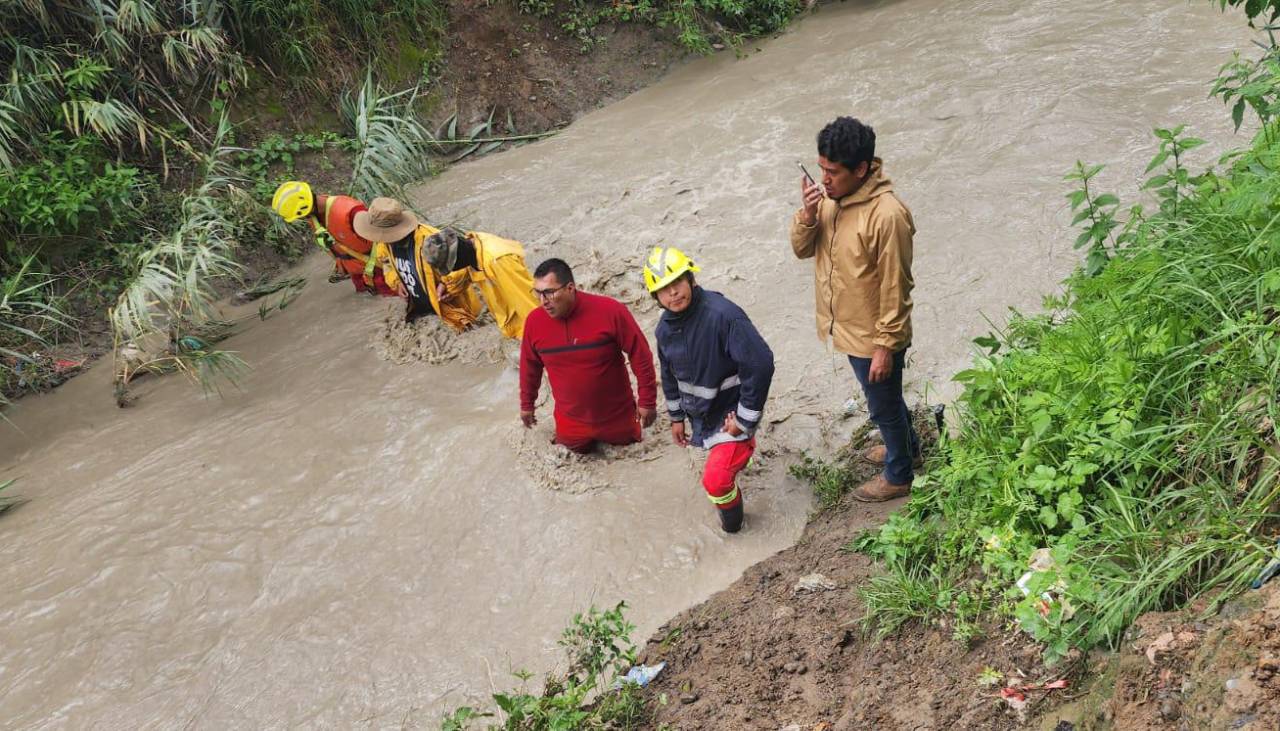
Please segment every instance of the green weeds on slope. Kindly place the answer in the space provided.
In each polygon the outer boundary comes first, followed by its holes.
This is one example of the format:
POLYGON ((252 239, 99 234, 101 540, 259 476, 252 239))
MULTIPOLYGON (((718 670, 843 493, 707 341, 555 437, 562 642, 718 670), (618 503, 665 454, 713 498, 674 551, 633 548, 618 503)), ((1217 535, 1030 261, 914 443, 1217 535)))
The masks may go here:
POLYGON ((761 36, 783 29, 805 6, 797 0, 638 0, 634 2, 597 3, 590 0, 569 0, 559 3, 549 0, 516 0, 521 12, 541 17, 555 16, 563 31, 579 41, 581 51, 586 54, 605 39, 595 31, 600 24, 628 22, 648 24, 673 29, 683 47, 698 53, 708 53, 722 44, 737 45, 748 38, 761 36))
MULTIPOLYGON (((547 731, 563 729, 612 730, 622 731, 639 728, 649 718, 638 686, 621 680, 636 660, 636 650, 629 637, 636 627, 623 618, 624 602, 611 609, 602 611, 592 607, 584 614, 576 614, 558 642, 565 652, 569 668, 563 675, 548 674, 541 693, 530 693, 525 688, 492 695, 498 710, 497 723, 481 720, 495 718, 494 714, 470 706, 457 709, 442 720, 442 731, 463 731, 479 720, 488 728, 509 731, 547 731)), ((524 683, 534 676, 521 670, 514 674, 524 683)))
MULTIPOLYGON (((1263 564, 1277 528, 1280 487, 1280 152, 1276 121, 1266 116, 1251 149, 1224 156, 1221 171, 1191 175, 1181 154, 1203 143, 1175 129, 1155 131, 1159 145, 1146 186, 1159 203, 1149 215, 1138 205, 1118 214, 1119 200, 1089 187, 1101 167, 1081 165, 1068 178, 1081 186, 1068 197, 1084 230, 1076 246, 1089 249, 1085 265, 1066 282, 1065 296, 1047 299, 1043 315, 1016 314, 1002 331, 976 341, 988 351, 955 378, 964 384, 957 436, 945 442, 906 507, 857 547, 883 560, 887 573, 864 590, 870 626, 889 631, 906 620, 950 613, 964 619, 965 607, 991 605, 1045 644, 1048 660, 1098 644, 1114 645, 1139 613, 1180 606, 1214 591, 1219 600, 1244 587, 1263 564)), ((1249 91, 1273 108, 1280 92, 1275 83, 1249 91)))

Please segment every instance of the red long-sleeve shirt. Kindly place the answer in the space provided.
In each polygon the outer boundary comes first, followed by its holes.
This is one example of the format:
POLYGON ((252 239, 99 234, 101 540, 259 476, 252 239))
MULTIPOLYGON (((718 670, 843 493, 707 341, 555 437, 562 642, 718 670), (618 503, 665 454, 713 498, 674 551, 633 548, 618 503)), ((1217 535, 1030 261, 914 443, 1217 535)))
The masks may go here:
POLYGON ((566 319, 554 319, 540 306, 527 316, 522 342, 520 365, 520 398, 522 411, 533 411, 545 368, 549 379, 557 413, 575 420, 591 424, 607 423, 635 412, 637 402, 623 360, 624 352, 637 379, 639 407, 650 409, 656 408, 656 384, 652 353, 643 332, 625 305, 609 297, 577 291, 574 309, 566 319))

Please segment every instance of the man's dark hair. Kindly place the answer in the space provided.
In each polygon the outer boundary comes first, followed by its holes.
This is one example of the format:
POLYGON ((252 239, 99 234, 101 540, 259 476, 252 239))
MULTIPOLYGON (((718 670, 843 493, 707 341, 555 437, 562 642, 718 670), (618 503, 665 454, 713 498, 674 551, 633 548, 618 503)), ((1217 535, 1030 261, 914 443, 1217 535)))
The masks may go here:
POLYGON ((861 162, 871 163, 875 153, 875 132, 871 127, 852 117, 842 116, 827 124, 817 135, 818 154, 832 162, 839 163, 853 172, 861 162))
POLYGON ((557 258, 550 258, 540 263, 534 272, 534 278, 539 279, 551 274, 555 275, 558 282, 563 286, 575 281, 571 268, 564 260, 557 258))

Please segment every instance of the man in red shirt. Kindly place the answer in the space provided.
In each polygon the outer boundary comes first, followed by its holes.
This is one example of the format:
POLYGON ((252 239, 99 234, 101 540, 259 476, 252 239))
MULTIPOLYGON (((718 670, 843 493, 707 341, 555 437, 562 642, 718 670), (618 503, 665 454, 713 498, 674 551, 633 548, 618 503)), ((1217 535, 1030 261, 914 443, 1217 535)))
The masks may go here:
POLYGON ((562 260, 554 257, 540 264, 534 273, 534 291, 541 306, 527 315, 522 342, 520 368, 521 419, 526 429, 536 424, 534 409, 545 368, 555 402, 556 442, 577 453, 589 453, 598 441, 619 445, 641 441, 641 429, 652 424, 656 417, 656 384, 652 353, 643 332, 625 305, 609 297, 577 291, 571 268, 562 260), (624 353, 637 380, 638 407, 624 363, 624 353))

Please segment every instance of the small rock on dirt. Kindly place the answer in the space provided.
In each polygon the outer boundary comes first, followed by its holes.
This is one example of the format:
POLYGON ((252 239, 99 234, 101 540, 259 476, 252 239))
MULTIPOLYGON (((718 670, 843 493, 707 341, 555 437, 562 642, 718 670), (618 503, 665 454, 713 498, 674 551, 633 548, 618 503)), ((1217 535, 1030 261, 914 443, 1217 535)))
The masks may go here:
POLYGON ((837 588, 836 583, 820 573, 813 573, 801 577, 794 588, 795 594, 814 593, 833 590, 837 588))

